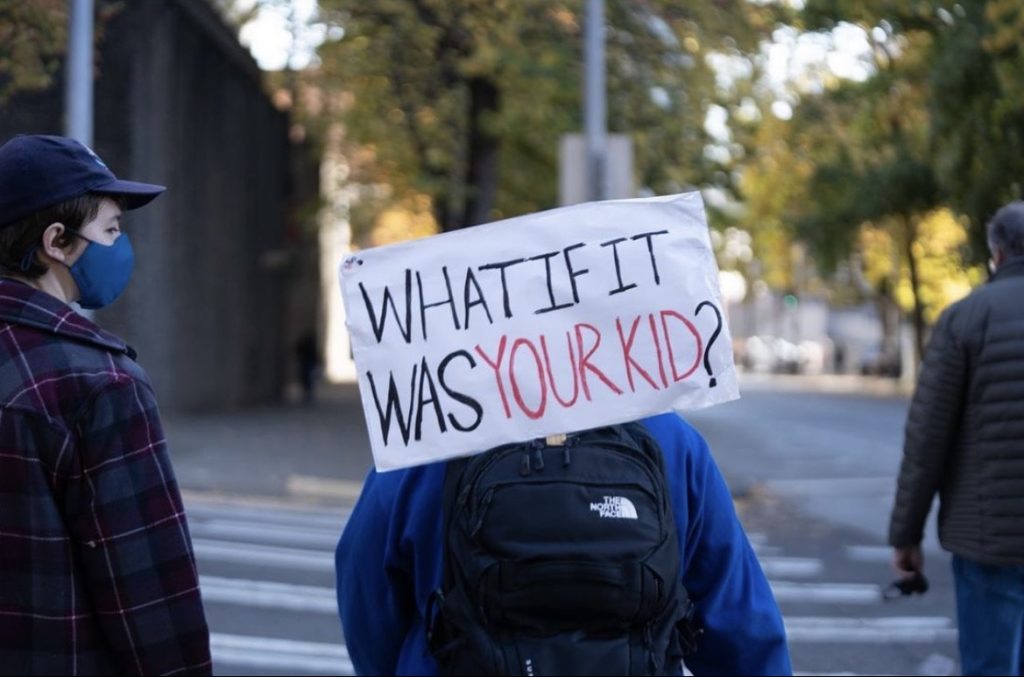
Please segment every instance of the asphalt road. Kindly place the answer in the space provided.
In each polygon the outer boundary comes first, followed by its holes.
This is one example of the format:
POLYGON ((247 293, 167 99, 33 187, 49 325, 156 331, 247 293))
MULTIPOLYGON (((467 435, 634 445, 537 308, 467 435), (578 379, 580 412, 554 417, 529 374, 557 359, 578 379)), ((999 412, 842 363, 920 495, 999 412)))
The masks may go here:
MULTIPOLYGON (((903 397, 828 393, 815 381, 749 377, 742 382, 743 399, 687 415, 705 436, 737 500, 737 507, 783 610, 796 671, 811 674, 952 674, 957 670, 952 590, 947 555, 935 549, 933 533, 926 550, 931 589, 926 596, 883 603, 879 590, 892 579, 884 535, 898 466, 906 401, 903 397)), ((371 460, 354 389, 330 388, 313 408, 291 406, 167 420, 167 427, 197 549, 218 674, 343 674, 352 671, 334 608, 333 547, 371 460)))
MULTIPOLYGON (((740 400, 691 413, 687 417, 705 436, 735 495, 741 495, 752 490, 765 491, 791 502, 803 513, 885 538, 900 460, 908 399, 897 394, 875 395, 815 391, 817 381, 763 377, 745 377, 740 400)), ((938 549, 933 528, 929 528, 926 548, 938 549)))
POLYGON ((819 380, 770 377, 746 377, 739 400, 689 414, 687 418, 704 434, 736 498, 739 511, 774 588, 786 621, 795 670, 812 674, 952 674, 958 670, 953 594, 948 555, 938 548, 932 512, 925 543, 926 571, 932 587, 926 595, 886 603, 879 599, 880 590, 894 579, 886 537, 901 455, 903 428, 909 401, 894 391, 883 395, 826 392, 819 380))

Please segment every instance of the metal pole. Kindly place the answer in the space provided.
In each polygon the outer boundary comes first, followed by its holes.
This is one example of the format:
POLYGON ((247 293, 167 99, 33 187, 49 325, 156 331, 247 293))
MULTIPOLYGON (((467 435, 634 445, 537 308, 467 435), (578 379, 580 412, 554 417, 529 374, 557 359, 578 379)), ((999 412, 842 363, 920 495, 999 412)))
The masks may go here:
MULTIPOLYGON (((93 0, 70 0, 69 41, 65 66, 65 135, 91 147, 93 143, 93 112, 94 108, 93 85, 93 56, 94 4, 93 0)), ((94 319, 94 310, 78 309, 83 316, 90 319, 94 319)))
POLYGON ((65 134, 91 147, 93 143, 93 54, 94 4, 93 0, 70 0, 70 13, 69 40, 66 65, 65 110, 66 111, 65 134))
POLYGON ((590 200, 601 200, 607 197, 607 155, 606 102, 604 36, 604 0, 587 0, 585 20, 584 81, 584 124, 587 160, 587 187, 590 200))

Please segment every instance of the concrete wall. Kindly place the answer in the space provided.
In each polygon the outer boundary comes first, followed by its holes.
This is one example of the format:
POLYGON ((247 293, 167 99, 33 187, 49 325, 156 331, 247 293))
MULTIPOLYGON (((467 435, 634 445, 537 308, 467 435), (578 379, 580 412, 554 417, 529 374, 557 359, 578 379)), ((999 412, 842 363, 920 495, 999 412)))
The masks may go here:
MULTIPOLYGON (((273 107, 263 89, 256 64, 204 0, 134 0, 130 2, 97 2, 100 12, 119 7, 102 28, 102 39, 98 41, 94 147, 118 176, 168 185, 169 191, 145 209, 127 214, 125 224, 136 250, 136 272, 128 292, 111 307, 97 313, 96 321, 123 337, 139 351, 141 364, 150 372, 163 408, 189 410, 238 406, 279 398, 287 378, 291 347, 286 342, 287 293, 290 282, 288 222, 291 187, 287 117, 273 107)), ((62 76, 50 91, 15 98, 0 113, 0 138, 19 132, 62 133, 62 76)))

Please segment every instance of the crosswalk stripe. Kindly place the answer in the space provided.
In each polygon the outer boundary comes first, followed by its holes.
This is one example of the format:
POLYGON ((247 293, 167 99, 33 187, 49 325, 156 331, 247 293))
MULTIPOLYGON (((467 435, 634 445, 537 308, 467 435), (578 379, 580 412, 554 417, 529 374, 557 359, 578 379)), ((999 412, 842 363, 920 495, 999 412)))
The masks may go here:
POLYGON ((215 602, 266 608, 274 608, 334 615, 338 612, 335 592, 332 588, 263 581, 200 575, 200 586, 204 602, 215 602))
POLYGON ((777 602, 825 602, 869 604, 881 601, 881 586, 872 584, 838 583, 812 583, 781 581, 770 580, 769 582, 777 602))
MULTIPOLYGON (((293 512, 237 506, 191 505, 189 511, 195 551, 198 559, 330 573, 334 571, 333 549, 349 515, 324 512, 293 512)), ((790 644, 880 644, 956 642, 957 631, 950 617, 885 617, 857 618, 834 616, 784 616, 784 623, 790 644)), ((211 634, 211 649, 218 664, 272 671, 315 674, 353 674, 352 663, 345 645, 216 633, 211 634)), ((792 580, 820 576, 826 569, 820 558, 776 556, 781 549, 770 544, 764 533, 751 533, 750 539, 778 603, 837 604, 873 604, 881 600, 880 586, 873 584, 814 582, 792 580)), ((329 587, 203 575, 200 580, 203 597, 207 602, 270 609, 281 609, 324 617, 337 615, 335 590, 329 587)), ((858 560, 880 560, 890 552, 887 547, 844 545, 847 558, 858 560)))
POLYGON ((260 564, 314 571, 334 572, 334 558, 333 553, 300 549, 199 539, 193 539, 193 545, 197 558, 246 564, 260 564))
POLYGON ((190 529, 193 535, 207 538, 251 539, 268 544, 291 545, 327 549, 333 552, 340 535, 340 529, 333 528, 329 531, 292 526, 263 524, 255 521, 250 522, 227 519, 202 519, 190 521, 190 529))
MULTIPOLYGON (((856 677, 862 673, 845 671, 841 672, 812 672, 794 671, 793 676, 796 677, 856 677)), ((885 673, 871 673, 876 677, 885 677, 885 673)))
POLYGON ((885 563, 891 561, 893 554, 893 549, 889 546, 848 545, 844 547, 847 558, 857 561, 876 563, 885 563))
POLYGON ((297 510, 256 506, 206 502, 185 498, 186 512, 190 520, 194 518, 234 518, 264 523, 319 528, 340 531, 349 516, 349 510, 330 511, 326 510, 297 510))
POLYGON ((816 558, 769 556, 760 556, 759 561, 765 574, 770 578, 804 577, 820 575, 824 569, 822 560, 816 558))
POLYGON ((211 633, 210 638, 211 653, 215 662, 220 663, 255 668, 276 668, 285 670, 290 674, 301 672, 316 674, 330 674, 353 675, 354 671, 346 646, 342 645, 289 640, 267 637, 244 636, 218 633, 211 633))
POLYGON ((822 617, 784 617, 784 623, 789 642, 822 643, 860 643, 887 644, 913 642, 928 643, 956 640, 957 632, 948 617, 892 617, 870 618, 822 617))
POLYGON ((832 496, 841 494, 850 495, 874 494, 881 489, 888 489, 894 484, 892 476, 876 476, 872 477, 836 477, 783 479, 771 480, 766 483, 768 489, 795 495, 825 495, 832 496))

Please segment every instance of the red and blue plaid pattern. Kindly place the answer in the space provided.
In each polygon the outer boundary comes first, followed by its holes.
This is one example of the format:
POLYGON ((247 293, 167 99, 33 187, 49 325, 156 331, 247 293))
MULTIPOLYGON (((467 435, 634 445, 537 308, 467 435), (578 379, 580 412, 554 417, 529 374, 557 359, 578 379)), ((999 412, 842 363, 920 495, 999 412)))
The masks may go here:
POLYGON ((0 281, 0 674, 210 674, 209 634, 201 601, 190 537, 151 386, 129 347, 49 295, 15 281, 0 281))

